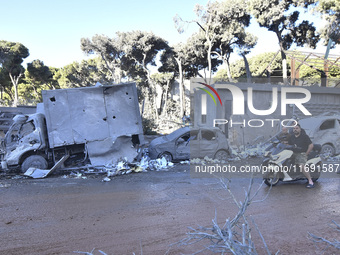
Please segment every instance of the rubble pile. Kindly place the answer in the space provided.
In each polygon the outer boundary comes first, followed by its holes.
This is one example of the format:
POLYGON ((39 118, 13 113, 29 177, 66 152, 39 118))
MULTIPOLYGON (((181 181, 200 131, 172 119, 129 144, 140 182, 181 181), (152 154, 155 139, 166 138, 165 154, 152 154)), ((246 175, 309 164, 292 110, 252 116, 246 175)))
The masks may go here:
POLYGON ((260 157, 264 155, 265 149, 268 146, 265 144, 259 144, 256 146, 247 147, 243 149, 240 149, 239 153, 233 150, 233 154, 235 157, 239 157, 242 159, 248 158, 251 157, 260 157))
POLYGON ((115 164, 105 165, 107 166, 101 167, 89 168, 85 171, 73 171, 69 174, 62 177, 65 178, 87 179, 87 175, 92 174, 101 174, 106 175, 102 181, 106 182, 111 181, 112 177, 133 173, 145 172, 150 171, 165 171, 174 166, 174 163, 167 161, 164 157, 159 159, 151 160, 146 154, 139 162, 135 163, 129 163, 126 158, 122 159, 115 164))
POLYGON ((211 164, 224 163, 228 162, 224 160, 213 159, 206 156, 203 159, 197 158, 190 159, 189 165, 190 164, 196 164, 194 165, 198 164, 202 165, 211 164))
POLYGON ((340 155, 336 155, 338 156, 328 157, 327 156, 327 161, 334 162, 340 162, 340 155))

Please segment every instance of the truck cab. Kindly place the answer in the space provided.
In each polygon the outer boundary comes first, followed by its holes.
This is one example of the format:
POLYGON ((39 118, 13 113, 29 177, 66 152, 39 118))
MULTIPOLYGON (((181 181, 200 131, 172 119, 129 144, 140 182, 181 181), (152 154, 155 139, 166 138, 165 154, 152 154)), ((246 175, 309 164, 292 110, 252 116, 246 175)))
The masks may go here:
POLYGON ((27 165, 38 167, 47 167, 47 157, 45 152, 47 151, 47 139, 46 122, 43 114, 39 113, 29 115, 16 115, 13 120, 13 123, 6 134, 2 143, 1 154, 2 152, 1 163, 3 169, 8 169, 17 167, 21 165, 22 172, 26 171, 27 165))

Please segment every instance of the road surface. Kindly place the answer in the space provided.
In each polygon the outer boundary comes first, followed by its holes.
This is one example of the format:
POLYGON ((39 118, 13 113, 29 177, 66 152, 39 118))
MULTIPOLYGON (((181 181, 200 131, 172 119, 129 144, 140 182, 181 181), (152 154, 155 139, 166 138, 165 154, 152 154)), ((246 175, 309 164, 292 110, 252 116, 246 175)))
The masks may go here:
MULTIPOLYGON (((185 238, 189 227, 210 226, 216 212, 218 223, 223 224, 227 218, 232 218, 236 212, 236 207, 228 192, 222 188, 217 179, 202 179, 190 178, 189 165, 177 165, 167 171, 151 171, 118 176, 113 178, 111 182, 102 182, 103 176, 89 176, 85 179, 65 178, 54 176, 44 179, 0 179, 0 254, 75 254, 74 251, 90 252, 95 248, 94 254, 100 254, 98 250, 111 254, 178 254, 182 253, 190 254, 203 247, 195 246, 183 246, 171 245, 185 238)), ((306 189, 304 182, 283 183, 272 188, 268 196, 264 201, 251 204, 246 213, 252 217, 258 226, 272 254, 279 250, 281 254, 320 254, 322 250, 307 238, 309 232, 323 237, 340 239, 340 234, 330 227, 332 219, 340 223, 340 179, 321 178, 314 189, 306 189)), ((249 178, 231 179, 231 190, 240 201, 244 196, 244 188, 248 186, 249 178)), ((259 254, 265 253, 260 237, 253 228, 253 238, 259 254)), ((259 200, 263 199, 268 191, 268 187, 262 186, 258 195, 259 200)), ((253 187, 257 188, 262 182, 261 178, 255 178, 253 187)), ((336 249, 327 249, 326 254, 336 254, 336 249)))

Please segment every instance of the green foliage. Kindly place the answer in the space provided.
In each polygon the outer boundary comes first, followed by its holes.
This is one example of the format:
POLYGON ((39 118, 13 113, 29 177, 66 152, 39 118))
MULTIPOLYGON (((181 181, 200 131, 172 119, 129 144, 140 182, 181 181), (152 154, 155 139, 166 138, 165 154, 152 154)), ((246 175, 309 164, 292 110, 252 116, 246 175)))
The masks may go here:
POLYGON ((1 85, 3 88, 10 96, 13 100, 13 105, 16 106, 18 102, 18 86, 19 82, 23 75, 25 70, 22 66, 23 59, 29 57, 29 51, 22 43, 17 43, 1 40, 0 43, 0 64, 2 75, 2 79, 10 79, 13 90, 10 88, 4 86, 9 86, 9 82, 5 82, 1 85))
POLYGON ((144 135, 155 135, 158 133, 155 131, 157 128, 157 126, 155 122, 155 119, 151 118, 144 118, 142 119, 143 131, 144 135))
POLYGON ((156 66, 156 57, 161 51, 165 50, 169 47, 167 42, 163 39, 155 35, 151 32, 133 31, 129 32, 118 32, 119 41, 122 46, 124 53, 124 58, 122 58, 123 69, 129 73, 135 75, 142 76, 144 71, 145 78, 150 82, 150 66, 156 66))
POLYGON ((167 85, 169 81, 173 81, 174 77, 174 74, 172 73, 155 73, 151 75, 151 79, 155 81, 155 83, 156 83, 163 87, 167 85))
POLYGON ((319 1, 314 1, 316 2, 316 6, 314 10, 322 15, 323 17, 327 22, 327 24, 322 28, 321 33, 322 37, 324 38, 327 43, 329 39, 333 39, 333 47, 335 43, 336 44, 340 44, 340 26, 339 28, 340 20, 340 0, 317 0, 319 1))
MULTIPOLYGON (((268 53, 263 53, 255 56, 248 59, 249 67, 252 76, 257 77, 262 74, 262 77, 265 77, 268 73, 264 72, 270 63, 270 72, 271 76, 282 76, 282 60, 280 56, 275 52, 270 52, 268 53)), ((231 71, 232 77, 236 79, 241 78, 246 78, 246 71, 244 61, 240 59, 231 64, 231 71)), ((224 81, 228 80, 227 71, 226 69, 220 69, 214 77, 214 81, 224 81)))
MULTIPOLYGON (((294 42, 298 46, 302 46, 307 45, 312 48, 315 48, 318 41, 319 41, 319 37, 316 33, 315 27, 308 21, 304 20, 297 24, 299 17, 299 11, 296 10, 292 12, 292 7, 298 7, 299 1, 287 0, 249 0, 249 8, 261 27, 265 27, 276 34, 279 42, 280 48, 283 50, 288 50, 294 42)), ((304 1, 304 6, 308 7, 308 2, 304 1)))
POLYGON ((83 60, 81 63, 75 62, 64 67, 59 69, 54 75, 53 79, 55 79, 58 83, 61 88, 83 87, 90 86, 94 86, 98 82, 103 84, 107 83, 111 79, 106 79, 106 73, 101 72, 101 64, 100 59, 91 59, 89 60, 83 60))
POLYGON ((122 70, 122 59, 124 55, 121 42, 120 42, 119 38, 110 38, 106 36, 102 35, 94 35, 91 40, 88 38, 81 38, 81 47, 82 51, 89 55, 97 55, 101 60, 97 59, 97 69, 100 73, 105 74, 105 81, 112 84, 121 82, 121 80, 123 75, 122 70))
MULTIPOLYGON (((262 77, 266 77, 267 73, 262 71, 269 67, 271 77, 282 76, 282 63, 280 55, 274 52, 270 53, 264 53, 260 54, 248 59, 250 70, 254 78, 259 77, 262 73, 262 77), (276 54, 276 58, 274 58, 276 54)), ((323 58, 310 58, 312 60, 306 59, 306 64, 299 65, 302 63, 300 61, 296 61, 296 67, 299 67, 299 79, 303 81, 302 85, 320 85, 321 72, 324 68, 324 62, 323 58), (313 66, 314 68, 310 67, 313 66)), ((238 60, 231 64, 231 72, 234 79, 246 78, 246 73, 244 64, 243 60, 238 60)), ((336 79, 340 79, 340 67, 336 65, 329 64, 329 69, 328 76, 329 80, 336 79)), ((219 82, 228 80, 227 71, 226 69, 220 69, 214 77, 214 82, 219 82)), ((295 56, 297 59, 304 60, 306 56, 297 52, 295 56)), ((288 64, 290 67, 290 59, 288 59, 288 64)))
POLYGON ((3 40, 1 40, 0 43, 0 60, 1 68, 5 69, 8 72, 14 74, 12 75, 17 75, 22 71, 22 67, 21 65, 23 61, 23 59, 28 57, 29 55, 29 51, 24 45, 20 43, 16 43, 3 40))

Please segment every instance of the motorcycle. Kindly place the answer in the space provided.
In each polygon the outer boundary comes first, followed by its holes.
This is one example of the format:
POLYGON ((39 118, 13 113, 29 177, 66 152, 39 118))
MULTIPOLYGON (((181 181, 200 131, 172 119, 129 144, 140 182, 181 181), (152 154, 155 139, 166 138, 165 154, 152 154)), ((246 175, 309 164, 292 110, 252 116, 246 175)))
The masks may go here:
MULTIPOLYGON (((262 173, 265 184, 269 186, 273 186, 277 185, 281 181, 286 182, 306 179, 305 175, 299 165, 295 164, 293 154, 294 146, 285 144, 275 141, 274 141, 272 145, 265 150, 264 157, 263 161, 261 165, 262 173)), ((311 175, 313 181, 316 181, 320 177, 322 162, 320 155, 321 145, 317 144, 314 144, 313 150, 309 153, 307 161, 305 165, 305 171, 309 171, 311 175)))

